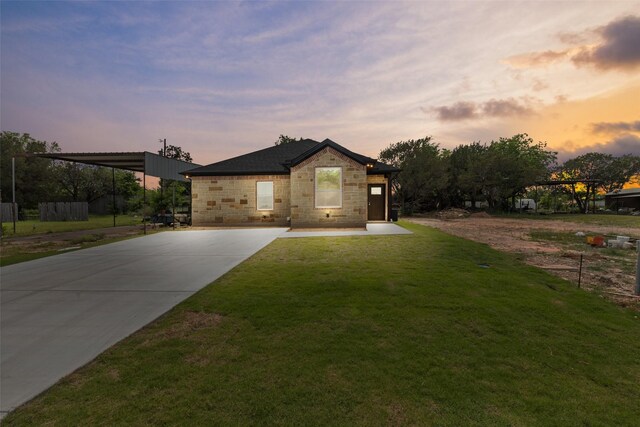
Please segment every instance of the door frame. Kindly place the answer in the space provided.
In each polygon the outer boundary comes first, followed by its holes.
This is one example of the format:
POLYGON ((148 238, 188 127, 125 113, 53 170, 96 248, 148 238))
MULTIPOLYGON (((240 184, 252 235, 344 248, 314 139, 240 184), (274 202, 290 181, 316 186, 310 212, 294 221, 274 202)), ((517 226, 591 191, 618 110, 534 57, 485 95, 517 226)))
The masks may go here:
POLYGON ((368 183, 367 188, 367 221, 387 221, 388 214, 387 209, 387 184, 383 183, 368 183), (376 219, 374 220, 370 219, 370 206, 371 188, 374 187, 382 187, 382 193, 383 201, 381 206, 382 212, 382 219, 376 219))

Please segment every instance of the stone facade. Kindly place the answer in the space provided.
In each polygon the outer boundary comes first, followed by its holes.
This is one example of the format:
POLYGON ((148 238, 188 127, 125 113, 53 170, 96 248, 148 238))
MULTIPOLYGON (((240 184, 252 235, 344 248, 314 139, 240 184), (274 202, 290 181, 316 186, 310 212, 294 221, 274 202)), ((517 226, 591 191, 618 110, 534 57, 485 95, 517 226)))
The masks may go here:
POLYGON ((236 225, 262 225, 289 226, 290 206, 290 179, 288 175, 252 175, 248 176, 192 176, 192 224, 199 226, 236 225), (257 203, 256 184, 260 181, 272 181, 274 197, 273 210, 257 210, 257 203))
POLYGON ((359 163, 328 147, 291 168, 291 228, 333 227, 365 227, 367 218, 367 183, 366 166, 359 163), (316 167, 342 167, 342 208, 315 208, 315 171, 316 167))

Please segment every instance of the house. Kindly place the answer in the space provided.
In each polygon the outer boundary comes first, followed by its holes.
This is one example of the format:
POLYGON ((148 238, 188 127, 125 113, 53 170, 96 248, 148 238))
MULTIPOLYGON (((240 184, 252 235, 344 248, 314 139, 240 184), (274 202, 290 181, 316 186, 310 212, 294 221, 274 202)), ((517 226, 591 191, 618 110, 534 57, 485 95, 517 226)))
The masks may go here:
POLYGON ((388 221, 391 216, 391 200, 390 179, 398 169, 363 155, 355 153, 328 139, 321 142, 308 139, 275 146, 183 172, 192 182, 192 224, 196 226, 217 226, 262 225, 289 226, 294 228, 333 227, 365 227, 367 221, 388 221))

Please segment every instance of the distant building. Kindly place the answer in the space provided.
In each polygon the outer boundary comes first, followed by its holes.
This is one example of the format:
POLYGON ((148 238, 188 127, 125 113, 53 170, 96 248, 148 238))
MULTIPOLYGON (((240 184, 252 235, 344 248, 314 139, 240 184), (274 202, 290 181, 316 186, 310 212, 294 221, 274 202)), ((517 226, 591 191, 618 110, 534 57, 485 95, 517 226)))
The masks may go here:
POLYGON ((626 210, 630 211, 640 209, 640 188, 631 188, 629 189, 616 190, 605 194, 605 204, 607 208, 615 211, 622 210, 626 210))

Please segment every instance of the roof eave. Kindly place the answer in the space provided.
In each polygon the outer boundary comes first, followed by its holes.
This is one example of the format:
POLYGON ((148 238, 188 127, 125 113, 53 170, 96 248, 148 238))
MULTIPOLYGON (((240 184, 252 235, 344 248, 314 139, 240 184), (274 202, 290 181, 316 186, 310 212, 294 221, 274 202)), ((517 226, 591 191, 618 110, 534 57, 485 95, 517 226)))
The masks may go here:
POLYGON ((185 171, 180 174, 191 177, 200 176, 232 176, 265 175, 288 175, 291 173, 288 171, 239 171, 217 172, 208 172, 204 171, 202 172, 193 172, 185 171))

